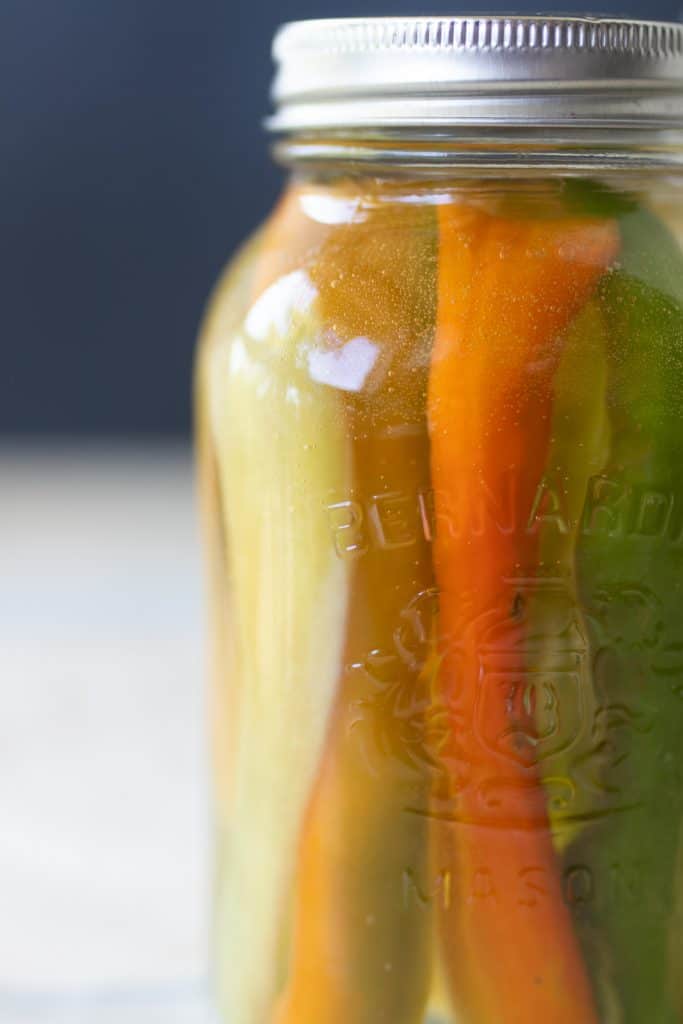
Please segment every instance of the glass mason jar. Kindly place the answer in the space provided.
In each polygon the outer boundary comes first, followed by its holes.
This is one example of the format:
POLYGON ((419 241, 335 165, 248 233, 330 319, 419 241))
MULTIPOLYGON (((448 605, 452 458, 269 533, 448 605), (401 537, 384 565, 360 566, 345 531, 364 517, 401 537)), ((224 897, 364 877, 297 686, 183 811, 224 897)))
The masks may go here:
POLYGON ((228 1024, 665 1024, 683 1020, 683 280, 682 225, 683 30, 675 26, 579 19, 458 18, 443 20, 320 22, 287 26, 277 38, 276 155, 294 170, 278 207, 217 285, 204 326, 197 367, 199 459, 211 586, 217 862, 215 894, 215 982, 221 1010, 228 1024))

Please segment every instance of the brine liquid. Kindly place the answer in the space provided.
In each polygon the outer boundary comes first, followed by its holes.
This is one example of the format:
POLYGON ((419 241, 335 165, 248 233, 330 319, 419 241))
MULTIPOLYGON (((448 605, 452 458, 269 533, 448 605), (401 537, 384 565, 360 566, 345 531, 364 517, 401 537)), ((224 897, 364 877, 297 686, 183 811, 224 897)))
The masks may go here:
MULTIPOLYGON (((229 1024, 537 1024, 564 985, 570 1006, 570 960, 595 1021, 644 1024, 626 975, 637 969, 657 1023, 681 1020, 676 966, 683 951, 679 888, 683 718, 683 651, 678 570, 683 567, 683 516, 678 474, 660 424, 680 397, 649 380, 655 412, 631 399, 639 374, 614 347, 617 301, 636 312, 620 331, 645 332, 657 303, 629 277, 615 299, 607 290, 613 265, 596 270, 575 302, 559 278, 550 299, 539 285, 546 257, 518 247, 546 243, 548 223, 568 232, 560 272, 580 280, 584 224, 620 223, 616 212, 579 214, 553 185, 500 190, 339 182, 297 185, 215 294, 204 332, 197 373, 199 452, 210 573, 213 659, 212 715, 217 827, 214 965, 218 1000, 229 1024), (451 311, 444 307, 444 208, 451 205, 459 216, 451 311), (450 317, 463 365, 444 388, 434 360, 450 317), (566 322, 545 340, 540 334, 553 301, 567 305, 566 322), (478 377, 469 352, 476 327, 489 349, 478 377), (525 363, 518 345, 540 338, 540 349, 525 363), (451 445, 456 469, 433 479, 451 445), (634 409, 641 431, 626 425, 620 408, 634 409), (525 259, 530 269, 522 277, 511 264, 525 259), (479 313, 493 295, 495 315, 479 313)), ((678 309, 664 282, 643 282, 666 299, 661 316, 676 317, 678 309)), ((675 383, 681 355, 668 355, 675 383)))

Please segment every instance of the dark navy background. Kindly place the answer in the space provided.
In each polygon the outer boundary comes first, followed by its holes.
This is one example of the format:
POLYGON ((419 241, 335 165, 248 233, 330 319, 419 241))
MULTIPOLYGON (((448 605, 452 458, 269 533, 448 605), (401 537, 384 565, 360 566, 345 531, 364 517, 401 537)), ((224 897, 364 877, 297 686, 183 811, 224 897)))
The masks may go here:
MULTIPOLYGON (((270 163, 259 121, 268 110, 269 50, 273 28, 289 18, 361 14, 458 13, 454 4, 432 1, 268 0, 0 0, 0 436, 41 433, 106 435, 177 434, 188 432, 191 359, 197 322, 209 287, 231 251, 267 211, 276 194, 281 175, 270 163)), ((600 2, 601 12, 675 19, 680 9, 678 0, 622 3, 600 2)), ((534 12, 537 5, 492 5, 496 11, 534 12)), ((543 9, 580 12, 584 8, 561 0, 543 9)), ((472 2, 467 11, 490 9, 472 2)))

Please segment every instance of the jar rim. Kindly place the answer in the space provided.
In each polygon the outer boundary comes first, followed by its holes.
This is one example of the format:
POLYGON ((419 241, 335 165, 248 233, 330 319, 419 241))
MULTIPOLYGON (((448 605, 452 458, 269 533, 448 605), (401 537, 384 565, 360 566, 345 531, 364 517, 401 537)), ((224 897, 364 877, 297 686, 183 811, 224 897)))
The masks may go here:
POLYGON ((583 16, 462 16, 455 17, 373 18, 328 19, 293 22, 282 27, 275 36, 273 53, 277 69, 272 94, 276 111, 266 124, 276 133, 385 129, 444 129, 524 126, 574 129, 603 128, 668 130, 683 128, 683 23, 583 16))

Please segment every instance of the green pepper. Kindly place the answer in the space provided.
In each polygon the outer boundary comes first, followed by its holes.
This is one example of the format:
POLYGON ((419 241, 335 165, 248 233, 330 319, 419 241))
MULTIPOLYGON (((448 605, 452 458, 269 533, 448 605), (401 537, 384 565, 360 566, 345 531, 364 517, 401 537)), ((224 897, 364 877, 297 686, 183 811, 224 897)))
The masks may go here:
POLYGON ((241 322, 234 323, 231 279, 216 295, 205 328, 200 370, 207 380, 202 419, 211 439, 214 497, 224 495, 215 529, 220 535, 215 557, 230 584, 230 599, 220 602, 216 632, 222 635, 217 684, 224 719, 218 725, 219 751, 220 840, 217 854, 215 924, 218 958, 215 981, 221 1010, 232 1024, 266 1021, 283 974, 291 887, 295 876, 299 838, 333 711, 344 641, 351 573, 331 544, 327 508, 331 494, 347 493, 352 483, 350 451, 337 392, 311 378, 306 361, 320 332, 321 318, 317 293, 304 270, 296 269, 271 279, 270 250, 277 249, 279 224, 275 219, 265 236, 268 249, 257 267, 266 280, 247 307, 241 322))
POLYGON ((590 481, 576 543, 576 579, 592 665, 594 704, 589 743, 574 765, 579 787, 592 794, 595 820, 576 837, 565 853, 565 870, 584 880, 574 895, 574 914, 605 1016, 627 1024, 668 1024, 680 1020, 674 989, 671 952, 676 945, 674 904, 683 802, 681 755, 683 744, 683 399, 683 256, 675 240, 655 215, 640 206, 620 205, 621 260, 605 280, 599 297, 607 333, 607 407, 611 438, 606 464, 590 481))
POLYGON ((591 478, 602 470, 607 455, 609 436, 605 398, 606 378, 605 327, 601 309, 592 299, 574 322, 565 341, 564 352, 553 382, 553 408, 552 435, 545 472, 533 508, 540 517, 538 578, 531 593, 529 619, 534 624, 529 644, 529 662, 541 684, 545 699, 537 702, 536 719, 539 740, 538 753, 547 796, 548 810, 556 847, 562 851, 584 826, 582 820, 592 809, 593 795, 579 785, 573 771, 577 752, 590 742, 587 725, 594 712, 590 664, 585 655, 586 626, 578 600, 575 555, 585 496, 591 478))

